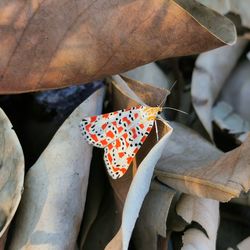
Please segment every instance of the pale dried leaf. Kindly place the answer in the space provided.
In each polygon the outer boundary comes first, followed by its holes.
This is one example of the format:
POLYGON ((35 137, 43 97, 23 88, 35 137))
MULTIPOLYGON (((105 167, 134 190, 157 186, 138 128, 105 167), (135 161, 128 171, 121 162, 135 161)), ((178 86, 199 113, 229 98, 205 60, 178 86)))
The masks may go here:
POLYGON ((250 60, 250 52, 248 52, 247 55, 247 59, 250 60))
POLYGON ((231 248, 231 247, 226 250, 249 250, 250 248, 250 237, 247 238, 243 240, 243 241, 238 244, 236 249, 231 248))
POLYGON ((250 248, 250 237, 247 238, 237 245, 238 250, 249 250, 250 248))
POLYGON ((126 72, 121 75, 123 75, 138 81, 150 84, 151 86, 152 84, 154 87, 157 82, 157 86, 163 88, 168 88, 169 90, 170 86, 169 80, 168 78, 164 73, 157 65, 156 63, 150 63, 136 68, 132 70, 126 72))
POLYGON ((243 119, 249 122, 250 122, 250 111, 248 107, 250 106, 250 98, 249 100, 250 92, 250 64, 249 60, 245 59, 245 60, 240 61, 234 70, 233 70, 228 79, 225 83, 223 90, 219 99, 219 101, 224 101, 230 104, 233 108, 235 112, 236 113, 240 115, 243 119))
POLYGON ((192 222, 197 222, 202 228, 204 231, 203 233, 200 229, 200 233, 198 229, 189 229, 184 233, 183 240, 184 245, 182 249, 190 249, 191 245, 195 249, 206 249, 211 250, 215 249, 216 243, 217 232, 219 224, 219 202, 214 200, 201 198, 196 197, 184 194, 178 202, 176 208, 177 214, 181 216, 184 220, 190 224, 192 222), (202 248, 202 246, 206 248, 202 248))
POLYGON ((176 189, 189 194, 193 194, 197 196, 219 200, 224 202, 239 196, 242 191, 247 192, 250 186, 250 158, 249 154, 250 140, 250 134, 247 139, 241 146, 230 152, 224 154, 207 142, 196 133, 189 129, 174 123, 170 123, 174 130, 167 147, 165 149, 162 157, 158 163, 157 168, 155 172, 159 180, 176 189))
POLYGON ((190 229, 186 231, 185 232, 182 238, 183 244, 183 248, 182 246, 181 250, 216 250, 216 248, 212 247, 211 246, 210 240, 208 238, 203 232, 197 229, 193 228, 190 229))
MULTIPOLYGON (((1 135, 0 144, 0 238, 2 238, 5 233, 6 233, 7 229, 15 214, 20 201, 23 187, 24 179, 24 158, 22 149, 18 139, 8 118, 5 114, 1 108, 0 111, 0 137, 1 135)), ((2 245, 4 245, 4 239, 0 239, 2 245)))
POLYGON ((102 106, 104 93, 104 89, 100 89, 80 105, 61 126, 47 147, 34 165, 29 171, 26 177, 23 198, 18 211, 17 218, 11 241, 10 249, 74 249, 76 245, 76 241, 79 231, 84 208, 87 188, 90 163, 92 155, 92 146, 83 140, 79 128, 79 122, 85 116, 100 114, 102 106))
POLYGON ((198 58, 196 62, 195 67, 192 78, 192 84, 191 89, 192 99, 193 105, 198 116, 204 127, 209 135, 211 139, 213 139, 212 128, 212 115, 211 110, 214 103, 224 85, 226 80, 233 69, 247 44, 247 42, 243 40, 239 40, 237 44, 232 47, 225 47, 201 54, 198 58))
POLYGON ((213 108, 212 110, 213 120, 218 127, 222 130, 226 130, 229 134, 233 134, 239 141, 243 142, 247 137, 247 135, 250 130, 250 124, 246 121, 239 115, 234 112, 232 106, 229 104, 223 101, 219 101, 213 108))
POLYGON ((250 14, 249 16, 250 3, 249 1, 229 0, 199 0, 199 1, 207 6, 216 10, 222 14, 227 14, 231 12, 236 14, 240 15, 242 21, 242 25, 246 27, 250 28, 250 14))
POLYGON ((141 210, 133 234, 133 242, 136 248, 136 249, 153 250, 157 250, 157 243, 159 235, 166 239, 167 235, 166 236, 167 229, 167 219, 170 206, 171 206, 172 200, 176 192, 174 190, 162 185, 156 181, 151 182, 151 188, 145 199, 141 210))

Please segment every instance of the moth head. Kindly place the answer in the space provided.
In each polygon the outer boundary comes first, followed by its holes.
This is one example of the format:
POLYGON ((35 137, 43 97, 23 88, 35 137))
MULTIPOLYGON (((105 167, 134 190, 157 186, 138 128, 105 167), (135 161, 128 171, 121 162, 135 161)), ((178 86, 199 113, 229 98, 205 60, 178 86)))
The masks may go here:
POLYGON ((160 107, 147 107, 146 109, 145 107, 145 111, 146 117, 145 117, 148 121, 152 120, 155 120, 158 114, 160 114, 162 112, 162 108, 160 107))

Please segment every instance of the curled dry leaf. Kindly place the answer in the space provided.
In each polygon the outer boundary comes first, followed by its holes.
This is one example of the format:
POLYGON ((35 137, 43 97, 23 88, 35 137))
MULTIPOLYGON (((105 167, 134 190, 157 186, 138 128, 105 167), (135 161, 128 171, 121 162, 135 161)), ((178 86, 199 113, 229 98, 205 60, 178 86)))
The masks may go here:
POLYGON ((4 243, 4 239, 6 236, 9 224, 13 218, 19 204, 23 187, 24 177, 24 158, 21 146, 9 120, 3 111, 0 108, 0 133, 1 137, 0 142, 0 245, 3 250, 4 243))
POLYGON ((176 208, 177 214, 182 217, 185 221, 189 223, 194 222, 198 223, 202 228, 202 230, 197 229, 192 227, 184 232, 183 239, 183 245, 182 250, 193 249, 197 249, 212 250, 216 249, 216 242, 217 232, 219 224, 219 202, 214 200, 200 198, 184 194, 178 202, 176 208))
POLYGON ((3 235, 1 236, 0 241, 0 250, 4 250, 5 249, 6 239, 7 241, 8 231, 10 230, 6 229, 3 235))
POLYGON ((226 47, 214 50, 214 51, 204 53, 199 56, 195 64, 195 68, 193 73, 191 90, 193 106, 198 116, 204 127, 208 133, 211 139, 213 139, 212 128, 212 107, 214 103, 225 83, 232 70, 235 66, 237 62, 243 51, 247 45, 247 41, 239 40, 237 44, 231 47, 226 47), (227 59, 230 58, 230 61, 227 59))
MULTIPOLYGON (((139 105, 148 105, 152 107, 160 104, 166 98, 169 93, 167 89, 157 88, 150 85, 145 84, 141 82, 130 79, 126 77, 121 77, 117 75, 113 76, 112 87, 111 99, 112 99, 113 110, 117 110, 122 109, 128 107, 139 105)), ((133 168, 129 168, 128 173, 124 175, 124 177, 119 179, 119 181, 114 181, 110 180, 112 186, 115 194, 117 197, 117 203, 120 203, 120 207, 122 210, 127 194, 128 190, 132 181, 133 177, 132 169, 138 167, 140 163, 151 149, 156 142, 156 138, 155 129, 152 130, 148 138, 142 146, 137 155, 136 161, 133 165, 133 168)), ((159 132, 159 138, 163 137, 167 133, 171 130, 168 125, 166 126, 162 126, 163 122, 158 122, 159 132)))
POLYGON ((246 206, 250 206, 250 192, 246 193, 241 193, 239 197, 237 198, 232 199, 232 202, 235 203, 240 204, 246 206))
POLYGON ((100 114, 103 102, 104 90, 103 88, 97 91, 79 106, 69 117, 63 124, 57 132, 45 150, 34 165, 29 171, 26 177, 25 184, 25 189, 21 203, 17 215, 16 222, 11 241, 10 249, 62 249, 74 249, 76 245, 76 241, 79 231, 85 204, 86 193, 88 184, 88 179, 90 163, 92 155, 92 147, 86 142, 82 138, 79 128, 79 121, 85 116, 100 114))
MULTIPOLYGON (((157 161, 158 161, 172 131, 172 129, 164 119, 157 121, 159 140, 157 144, 155 131, 152 131, 138 153, 136 159, 125 175, 117 181, 110 180, 112 186, 118 203, 121 210, 123 207, 122 216, 122 221, 120 229, 114 238, 105 249, 127 249, 129 244, 130 238, 137 218, 144 199, 149 189, 154 167, 157 161), (132 170, 138 168, 136 174, 132 180, 133 175, 132 170)), ((112 90, 113 109, 116 110, 127 107, 145 103, 150 106, 155 106, 165 99, 168 91, 150 86, 124 77, 122 78, 115 75, 112 82, 112 90)))
POLYGON ((250 102, 249 98, 250 94, 250 64, 249 60, 245 59, 242 59, 235 68, 226 82, 220 97, 219 99, 220 101, 224 101, 228 103, 232 106, 234 111, 238 114, 245 120, 249 122, 250 122, 250 110, 245 107, 250 107, 250 102))
POLYGON ((234 150, 224 154, 222 153, 198 135, 198 134, 191 130, 175 123, 170 123, 174 130, 162 157, 158 163, 155 173, 159 180, 176 189, 188 194, 192 194, 201 197, 215 199, 224 202, 239 196, 242 191, 247 192, 250 186, 250 158, 249 154, 250 142, 250 134, 242 145, 234 150))
MULTIPOLYGON (((223 130, 232 135, 236 138, 241 142, 243 142, 246 138, 250 129, 250 123, 243 119, 239 114, 235 113, 232 107, 229 103, 222 101, 218 101, 212 110, 214 124, 215 123, 219 129, 223 130)), ((230 98, 233 99, 235 98, 230 98)))
POLYGON ((242 24, 245 27, 250 28, 250 18, 249 14, 250 2, 246 1, 228 0, 199 0, 199 2, 200 2, 211 8, 216 10, 222 14, 234 13, 240 16, 242 24))
POLYGON ((106 76, 126 71, 149 62, 164 58, 198 53, 227 44, 233 44, 236 39, 235 26, 230 20, 193 0, 172 0, 156 1, 141 0, 135 1, 127 0, 111 1, 107 0, 99 1, 91 0, 79 1, 57 0, 32 2, 21 0, 2 0, 0 4, 0 93, 23 92, 62 87, 68 85, 91 81, 106 76))
MULTIPOLYGON (((237 250, 249 250, 250 248, 250 237, 249 237, 245 239, 237 245, 237 250)), ((231 248, 227 249, 230 250, 234 250, 231 248)))
POLYGON ((157 250, 158 237, 167 238, 167 219, 169 210, 174 196, 176 191, 161 184, 154 180, 151 184, 150 190, 145 199, 138 219, 133 233, 133 242, 136 249, 151 250, 157 250))
POLYGON ((165 74, 159 67, 156 63, 153 62, 136 68, 127 72, 123 73, 123 75, 132 79, 142 82, 155 86, 155 83, 157 83, 157 86, 162 88, 166 88, 168 89, 170 88, 170 84, 169 80, 165 74))

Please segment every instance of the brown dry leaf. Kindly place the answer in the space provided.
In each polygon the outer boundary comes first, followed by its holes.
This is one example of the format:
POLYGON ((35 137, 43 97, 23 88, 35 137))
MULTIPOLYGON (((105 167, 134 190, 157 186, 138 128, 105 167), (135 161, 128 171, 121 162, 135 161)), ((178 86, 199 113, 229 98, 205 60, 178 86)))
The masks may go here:
POLYGON ((0 241, 0 250, 4 250, 5 249, 5 245, 7 238, 8 234, 8 230, 9 229, 5 230, 4 234, 1 236, 0 241))
POLYGON ((232 47, 226 47, 217 49, 213 51, 204 53, 199 56, 196 61, 195 67, 192 78, 192 85, 191 89, 192 99, 193 105, 198 116, 204 127, 209 135, 211 139, 213 139, 212 128, 212 107, 215 101, 224 85, 232 70, 235 66, 244 49, 245 49, 247 45, 247 41, 243 40, 239 40, 237 44, 232 47))
MULTIPOLYGON (((166 98, 169 93, 167 89, 157 88, 150 85, 145 84, 141 82, 130 79, 126 77, 122 77, 118 76, 113 76, 111 98, 113 106, 113 110, 117 110, 138 105, 147 105, 152 107, 160 104, 166 98)), ((110 179, 111 184, 113 188, 114 192, 117 197, 117 203, 121 205, 119 205, 120 210, 122 210, 127 194, 129 188, 133 178, 132 168, 129 168, 126 174, 118 181, 110 179)), ((149 136, 139 151, 137 155, 136 162, 134 162, 134 168, 137 168, 141 162, 154 145, 156 142, 156 138, 155 129, 153 129, 149 136)), ((163 137, 167 133, 171 130, 169 126, 162 123, 163 122, 158 122, 159 132, 159 138, 163 137)))
POLYGON ((107 0, 99 1, 94 0, 74 1, 63 0, 39 1, 2 0, 0 4, 0 93, 7 93, 23 92, 63 87, 68 85, 91 81, 105 76, 123 72, 152 61, 160 59, 198 53, 227 44, 233 44, 236 39, 235 26, 230 20, 193 0, 165 0, 161 1, 155 0, 141 0, 135 1, 127 0, 111 1, 107 0))
POLYGON ((3 111, 0 108, 0 127, 1 131, 0 148, 0 248, 3 249, 4 243, 8 228, 15 214, 20 201, 23 187, 24 179, 24 158, 22 149, 18 139, 9 120, 3 111))
MULTIPOLYGON (((138 153, 136 159, 125 175, 121 178, 117 180, 110 180, 116 198, 118 210, 122 212, 122 220, 120 229, 114 238, 105 249, 127 249, 134 226, 144 199, 149 189, 152 176, 155 164, 159 159, 172 131, 172 129, 168 124, 164 119, 157 121, 159 138, 158 144, 156 141, 156 136, 154 128, 138 153), (138 168, 136 174, 133 179, 133 169, 138 168)), ((153 87, 124 77, 114 76, 112 83, 112 98, 114 111, 115 110, 127 107, 138 105, 138 103, 142 105, 145 103, 150 106, 155 106, 160 103, 166 98, 167 91, 163 89, 153 87)))
POLYGON ((10 249, 74 249, 76 245, 76 241, 79 231, 85 204, 86 193, 88 184, 88 179, 90 163, 92 155, 92 146, 83 140, 79 128, 79 123, 83 116, 88 116, 98 114, 101 112, 103 101, 104 89, 99 89, 76 109, 63 124, 59 129, 45 150, 34 165, 29 171, 26 177, 25 184, 25 189, 23 196, 17 215, 13 236, 10 242, 10 249))
POLYGON ((249 153, 250 143, 250 135, 242 145, 234 150, 224 154, 217 149, 202 138, 195 132, 189 129, 175 123, 170 123, 174 130, 167 147, 164 151, 163 156, 158 163, 155 173, 157 177, 161 182, 185 193, 192 194, 201 197, 215 199, 224 202, 239 196, 242 191, 247 192, 250 186, 250 157, 249 153))
POLYGON ((214 200, 200 198, 184 194, 178 202, 176 208, 177 214, 183 218, 186 222, 190 223, 195 222, 199 224, 202 228, 202 230, 195 228, 190 228, 184 232, 183 239, 183 245, 182 249, 185 250, 191 249, 216 250, 216 242, 217 232, 219 224, 219 202, 214 200))

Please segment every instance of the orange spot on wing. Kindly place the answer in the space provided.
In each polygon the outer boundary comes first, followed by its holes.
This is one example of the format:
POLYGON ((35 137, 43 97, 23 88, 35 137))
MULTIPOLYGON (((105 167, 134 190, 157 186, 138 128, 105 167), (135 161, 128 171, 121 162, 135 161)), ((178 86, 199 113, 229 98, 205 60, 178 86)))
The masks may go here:
POLYGON ((97 136, 94 134, 92 134, 90 135, 93 140, 97 142, 98 140, 97 136))
POLYGON ((110 163, 112 163, 112 157, 110 153, 108 153, 107 156, 110 163))
POLYGON ((126 132, 123 136, 124 140, 125 139, 129 136, 128 135, 126 132))
POLYGON ((141 140, 143 142, 146 140, 147 136, 143 136, 141 140))
POLYGON ((85 128, 88 133, 91 126, 91 124, 88 124, 88 126, 87 124, 85 128))
POLYGON ((130 164, 132 162, 133 158, 134 157, 128 157, 127 160, 127 164, 130 164))
POLYGON ((97 117, 98 116, 94 116, 90 118, 90 122, 92 122, 96 121, 97 117))
POLYGON ((106 136, 112 138, 113 140, 114 136, 114 135, 112 131, 108 131, 106 134, 106 136))
POLYGON ((105 124, 104 124, 100 127, 104 130, 107 126, 106 122, 105 124))
POLYGON ((139 126, 142 130, 144 127, 144 125, 143 124, 139 124, 139 126))
POLYGON ((129 118, 125 117, 121 120, 127 123, 129 125, 132 123, 127 119, 129 118))
POLYGON ((148 127, 147 130, 147 132, 150 132, 151 131, 151 127, 148 127))
POLYGON ((109 114, 103 114, 102 117, 104 118, 108 118, 109 116, 109 114))
POLYGON ((118 149, 121 145, 120 141, 118 140, 116 140, 116 148, 118 149))
POLYGON ((135 119, 138 118, 139 114, 138 116, 138 113, 135 113, 134 116, 135 119))
POLYGON ((102 145, 103 146, 107 145, 107 141, 104 139, 105 140, 101 140, 100 142, 102 145))
POLYGON ((133 139, 136 139, 137 137, 136 129, 134 128, 131 129, 131 130, 133 134, 133 139))
POLYGON ((126 173, 127 169, 125 168, 120 168, 112 167, 114 172, 121 171, 124 175, 126 173))
POLYGON ((119 133, 124 130, 123 129, 122 127, 121 127, 119 127, 117 128, 119 133))
POLYGON ((125 154, 122 152, 121 151, 118 155, 120 155, 118 156, 122 158, 125 154))
POLYGON ((133 152, 135 155, 137 153, 139 149, 137 147, 133 152))
POLYGON ((112 144, 109 144, 108 147, 109 151, 110 150, 113 148, 112 144))

